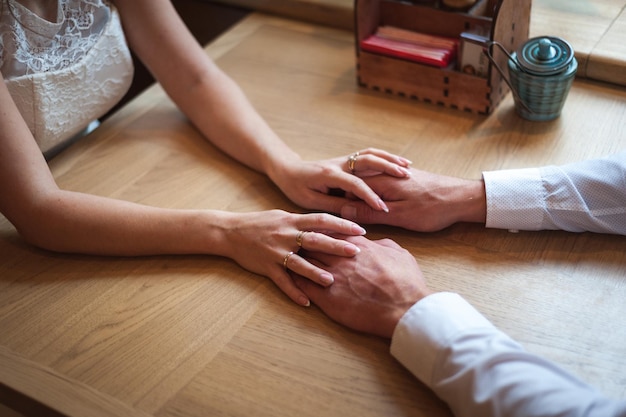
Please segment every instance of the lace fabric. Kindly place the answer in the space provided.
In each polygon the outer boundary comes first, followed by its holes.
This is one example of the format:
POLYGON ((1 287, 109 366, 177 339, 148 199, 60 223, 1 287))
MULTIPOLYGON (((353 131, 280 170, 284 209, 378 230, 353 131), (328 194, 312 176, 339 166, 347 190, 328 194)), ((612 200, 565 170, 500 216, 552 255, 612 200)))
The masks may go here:
POLYGON ((133 72, 131 57, 125 40, 118 13, 113 7, 100 0, 58 0, 55 21, 49 21, 39 16, 14 0, 0 0, 2 4, 0 19, 0 69, 13 99, 43 152, 48 153, 58 148, 117 103, 130 86, 133 72))
POLYGON ((66 68, 87 54, 98 39, 106 23, 110 17, 110 8, 100 0, 88 1, 64 0, 58 1, 56 21, 49 21, 37 15, 15 0, 5 0, 3 4, 3 17, 0 26, 4 47, 9 53, 13 52, 13 59, 3 60, 2 71, 6 79, 29 74, 59 70, 66 68))

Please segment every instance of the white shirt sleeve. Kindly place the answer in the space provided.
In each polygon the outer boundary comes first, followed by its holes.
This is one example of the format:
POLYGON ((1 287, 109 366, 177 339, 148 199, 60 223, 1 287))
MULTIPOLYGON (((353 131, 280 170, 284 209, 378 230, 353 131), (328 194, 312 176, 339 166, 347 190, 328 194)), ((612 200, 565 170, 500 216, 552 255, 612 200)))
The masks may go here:
POLYGON ((582 232, 586 231, 626 235, 626 151, 606 158, 584 161, 561 166, 483 172, 487 201, 486 227, 514 230, 554 230, 558 229, 575 232, 582 232))
POLYGON ((606 398, 593 388, 548 361, 527 352, 517 343, 494 326, 459 295, 451 293, 437 293, 420 300, 403 317, 396 328, 392 339, 391 354, 448 404, 456 417, 490 417, 494 416, 521 417, 549 416, 570 417, 626 417, 626 401, 617 401, 606 398))

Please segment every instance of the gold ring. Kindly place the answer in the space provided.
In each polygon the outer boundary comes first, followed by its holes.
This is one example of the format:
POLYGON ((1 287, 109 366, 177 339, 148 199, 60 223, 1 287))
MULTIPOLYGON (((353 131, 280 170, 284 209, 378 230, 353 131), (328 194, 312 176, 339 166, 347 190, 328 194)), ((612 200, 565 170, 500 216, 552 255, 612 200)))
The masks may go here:
POLYGON ((288 269, 287 264, 288 261, 291 255, 295 254, 294 253, 293 251, 289 251, 291 252, 287 253, 285 257, 284 256, 283 265, 284 269, 286 270, 288 269))
POLYGON ((302 247, 303 239, 305 234, 309 232, 307 231, 299 231, 296 237, 296 242, 299 247, 302 247))
POLYGON ((359 152, 357 152, 349 156, 348 161, 348 167, 351 173, 354 174, 355 170, 355 166, 357 159, 358 155, 359 157, 359 152))

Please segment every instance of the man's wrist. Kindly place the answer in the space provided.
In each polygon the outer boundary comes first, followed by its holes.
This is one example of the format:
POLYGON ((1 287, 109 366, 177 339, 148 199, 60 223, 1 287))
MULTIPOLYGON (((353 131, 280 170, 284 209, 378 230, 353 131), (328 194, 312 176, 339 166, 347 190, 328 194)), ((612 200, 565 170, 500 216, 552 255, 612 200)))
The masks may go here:
POLYGON ((486 219, 486 213, 487 209, 486 196, 484 181, 482 180, 463 180, 463 184, 458 189, 458 194, 454 201, 457 207, 456 213, 458 217, 457 221, 464 222, 485 223, 486 219))
POLYGON ((433 291, 426 287, 424 287, 420 292, 420 296, 413 301, 402 306, 398 305, 393 311, 390 315, 390 324, 388 327, 388 337, 391 338, 397 326, 406 313, 415 305, 424 299, 431 295, 436 293, 436 291, 433 291))

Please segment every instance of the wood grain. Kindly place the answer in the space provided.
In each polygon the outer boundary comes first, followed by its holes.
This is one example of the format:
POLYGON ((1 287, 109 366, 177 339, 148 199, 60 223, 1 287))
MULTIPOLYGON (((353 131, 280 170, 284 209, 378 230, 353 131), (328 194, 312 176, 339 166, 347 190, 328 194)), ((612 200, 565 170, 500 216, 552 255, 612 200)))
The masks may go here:
POLYGON ((24 413, 41 416, 48 415, 87 415, 97 417, 147 417, 148 415, 116 399, 103 394, 99 391, 78 381, 68 378, 52 369, 26 359, 0 345, 0 384, 3 401, 24 413), (25 394, 30 398, 22 398, 25 394))
POLYGON ((590 78, 610 81, 620 85, 626 85, 626 70, 624 67, 624 58, 626 54, 626 8, 625 6, 618 17, 614 21, 611 26, 600 40, 591 53, 587 67, 586 74, 590 78))
MULTIPOLYGON (((626 29, 623 22, 623 15, 626 9, 626 0, 534 0, 532 6, 530 37, 547 35, 562 37, 573 45, 579 65, 578 76, 621 85, 626 85, 624 78, 626 71, 626 52, 623 39, 626 39, 626 29)), ((218 3, 245 8, 343 29, 354 30, 354 0, 210 0, 218 3)))
MULTIPOLYGON (((209 415, 336 416, 451 416, 446 406, 388 355, 388 341, 352 332, 327 319, 318 309, 294 306, 268 279, 246 272, 229 260, 210 256, 100 257, 54 254, 27 246, 4 217, 0 219, 0 400, 18 391, 32 404, 38 401, 69 416, 104 415, 204 416, 209 415)), ((352 32, 253 14, 206 49, 239 84, 262 115, 283 138, 306 159, 330 158, 374 145, 410 158, 416 168, 477 179, 483 170, 565 163, 614 153, 626 146, 626 90, 588 81, 576 81, 560 118, 548 123, 527 122, 515 115, 510 94, 491 116, 480 116, 361 89, 356 83, 352 32)), ((619 318, 626 316, 626 239, 617 236, 555 232, 515 233, 462 223, 438 233, 420 234, 384 226, 368 226, 369 238, 390 237, 415 254, 433 289, 457 291, 528 349, 553 360, 612 397, 626 397, 626 329, 619 318)), ((265 177, 236 163, 205 142, 156 85, 105 122, 100 128, 50 162, 51 169, 60 187, 162 206, 246 211, 276 208, 298 211, 265 177)))

